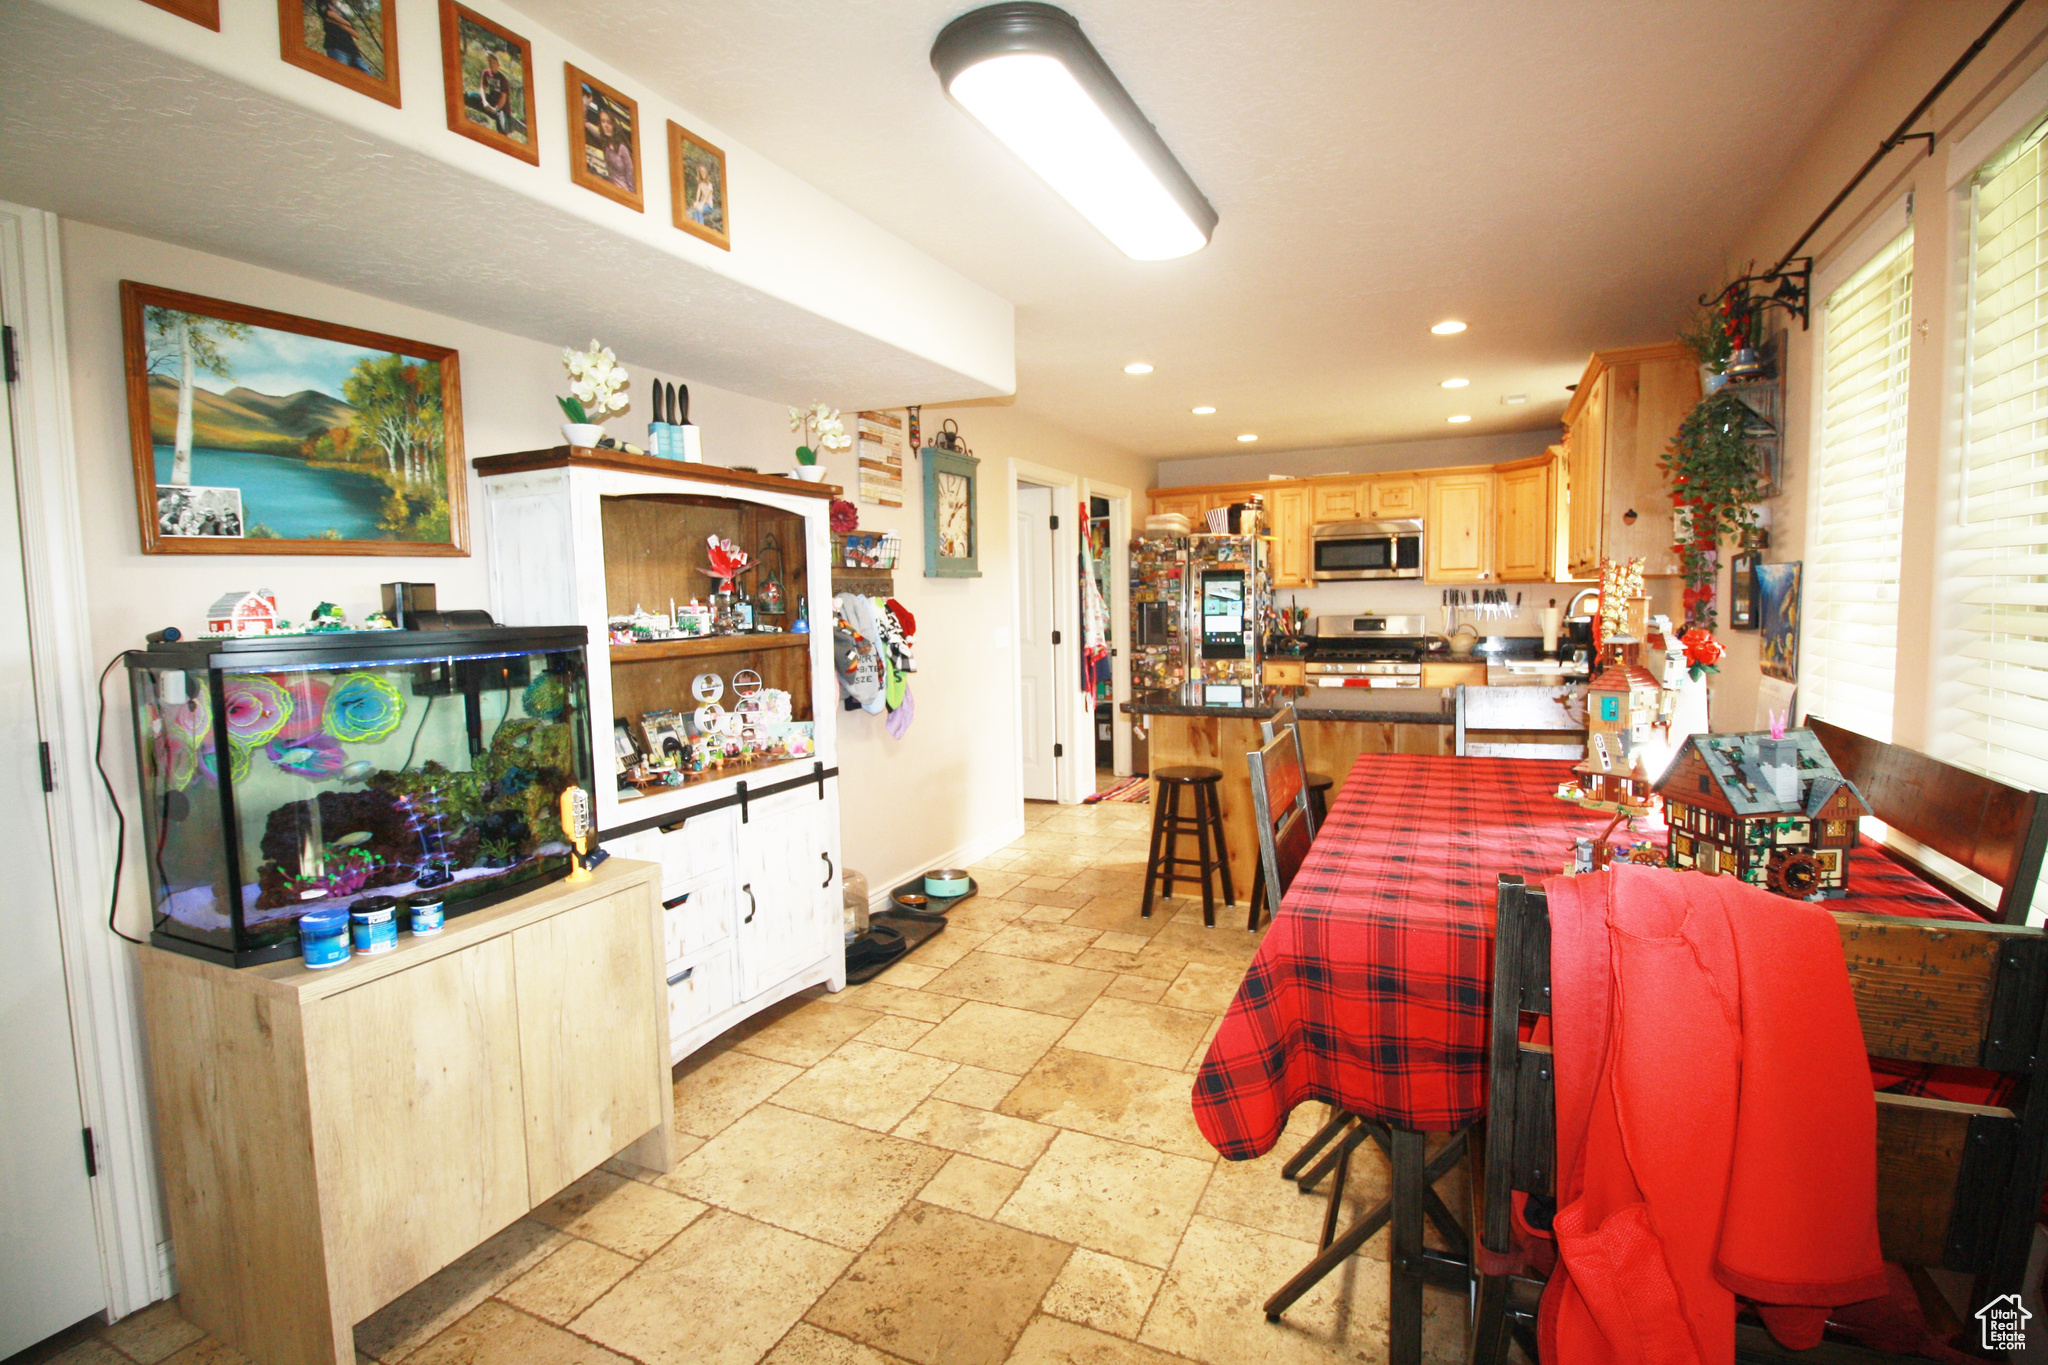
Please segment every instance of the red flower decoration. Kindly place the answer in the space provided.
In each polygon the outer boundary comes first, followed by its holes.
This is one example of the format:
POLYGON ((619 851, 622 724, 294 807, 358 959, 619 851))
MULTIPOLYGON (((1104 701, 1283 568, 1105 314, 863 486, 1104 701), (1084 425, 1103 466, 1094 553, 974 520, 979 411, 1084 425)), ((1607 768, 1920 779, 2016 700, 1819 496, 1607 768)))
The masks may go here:
POLYGON ((710 567, 707 571, 713 577, 729 582, 750 565, 749 557, 729 540, 724 540, 714 535, 708 538, 710 567))
POLYGON ((1702 627, 1696 627, 1684 632, 1680 637, 1686 663, 1692 669, 1714 669, 1724 654, 1725 650, 1709 631, 1702 627))
POLYGON ((858 509, 852 502, 842 499, 832 499, 829 508, 829 527, 832 532, 842 534, 853 532, 858 529, 858 509))

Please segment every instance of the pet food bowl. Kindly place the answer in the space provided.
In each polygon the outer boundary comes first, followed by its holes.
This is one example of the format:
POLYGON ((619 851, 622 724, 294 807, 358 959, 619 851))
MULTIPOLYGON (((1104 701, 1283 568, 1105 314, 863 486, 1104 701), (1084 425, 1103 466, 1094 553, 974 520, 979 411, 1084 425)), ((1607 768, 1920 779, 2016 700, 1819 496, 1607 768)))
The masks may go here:
POLYGON ((971 880, 967 871, 959 869, 940 869, 928 872, 924 878, 924 888, 927 895, 935 897, 952 897, 964 895, 970 890, 971 880))
POLYGON ((912 892, 896 894, 893 898, 897 905, 914 911, 924 911, 928 905, 928 897, 923 894, 912 892))

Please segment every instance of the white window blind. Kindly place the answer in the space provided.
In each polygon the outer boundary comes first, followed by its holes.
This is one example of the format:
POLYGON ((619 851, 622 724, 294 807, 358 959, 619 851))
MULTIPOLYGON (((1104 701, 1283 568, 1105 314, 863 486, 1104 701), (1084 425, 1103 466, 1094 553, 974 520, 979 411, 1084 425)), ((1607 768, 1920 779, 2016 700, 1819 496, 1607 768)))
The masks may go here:
POLYGON ((1950 738, 1949 757, 2014 785, 2048 790, 2048 185, 2043 176, 2045 125, 2038 124, 1984 166, 1972 180, 1957 569, 1964 662, 1958 699, 1964 717, 1950 738))
POLYGON ((1897 645, 1897 612, 1911 320, 1912 236, 1910 229, 1890 243, 1827 300, 1824 311, 1820 442, 1806 557, 1801 654, 1805 712, 1882 740, 1890 740, 1897 645))

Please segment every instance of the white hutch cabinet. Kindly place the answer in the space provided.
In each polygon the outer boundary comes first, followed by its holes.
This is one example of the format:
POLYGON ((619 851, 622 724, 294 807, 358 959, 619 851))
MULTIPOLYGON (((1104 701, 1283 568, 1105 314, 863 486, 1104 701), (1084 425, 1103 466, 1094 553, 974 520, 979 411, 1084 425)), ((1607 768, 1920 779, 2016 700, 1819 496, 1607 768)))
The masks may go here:
POLYGON ((590 705, 599 833, 608 852, 660 864, 671 1055, 677 1061, 746 1017, 811 984, 844 985, 836 744, 838 690, 832 665, 829 506, 836 487, 610 451, 560 447, 478 459, 491 557, 492 609, 502 624, 584 624, 590 632, 590 705), (694 709, 692 683, 699 674, 717 674, 731 706, 733 678, 746 669, 791 695, 796 719, 814 721, 815 756, 695 773, 682 785, 639 795, 612 782, 612 717, 633 722, 646 711, 694 709), (607 618, 711 596, 706 536, 729 538, 781 577, 784 632, 609 645, 607 618), (792 633, 801 606, 808 606, 810 631, 792 633))

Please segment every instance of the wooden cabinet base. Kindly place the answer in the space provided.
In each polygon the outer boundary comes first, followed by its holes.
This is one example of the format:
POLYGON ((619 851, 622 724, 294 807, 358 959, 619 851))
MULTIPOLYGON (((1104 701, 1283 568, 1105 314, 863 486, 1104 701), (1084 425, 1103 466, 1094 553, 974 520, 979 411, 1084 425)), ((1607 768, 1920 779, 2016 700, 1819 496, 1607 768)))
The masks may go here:
POLYGON ((262 1365, 354 1365, 353 1326, 618 1152, 664 1171, 672 1164, 672 1101, 655 868, 614 858, 578 887, 561 883, 451 921, 444 933, 319 973, 291 961, 238 971, 148 947, 139 953, 161 1165, 184 1316, 262 1365))
MULTIPOLYGON (((1258 720, 1224 717, 1152 716, 1147 718, 1150 761, 1153 766, 1202 765, 1222 770, 1219 795, 1232 882, 1238 905, 1248 905, 1259 855, 1246 755, 1262 745, 1258 720)), ((1452 726, 1371 722, 1303 720, 1302 735, 1308 769, 1335 778, 1331 799, 1341 790, 1357 757, 1370 753, 1450 754, 1455 743, 1452 726)), ((1180 881, 1176 882, 1176 895, 1189 894, 1180 881)), ((1192 893, 1199 898, 1199 882, 1192 893)), ((1192 857, 1188 846, 1180 851, 1192 857)))

